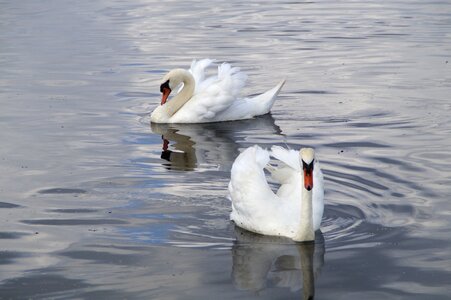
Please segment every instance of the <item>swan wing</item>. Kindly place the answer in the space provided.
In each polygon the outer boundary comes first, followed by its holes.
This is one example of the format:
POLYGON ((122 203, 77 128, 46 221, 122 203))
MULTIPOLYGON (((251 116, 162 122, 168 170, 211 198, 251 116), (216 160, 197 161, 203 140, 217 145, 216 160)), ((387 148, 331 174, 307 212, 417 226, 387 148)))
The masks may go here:
POLYGON ((205 69, 215 62, 215 60, 207 58, 205 59, 197 60, 193 60, 190 67, 189 72, 193 75, 196 84, 194 94, 198 93, 205 85, 206 84, 205 79, 205 69))
POLYGON ((273 193, 267 182, 263 169, 269 163, 269 152, 257 146, 253 146, 243 151, 237 158, 232 166, 231 175, 231 180, 229 184, 229 193, 232 204, 232 208, 231 219, 239 226, 253 232, 269 235, 287 235, 287 233, 294 233, 296 215, 289 202, 283 200, 273 193))
POLYGON ((273 146, 271 149, 271 156, 272 156, 282 162, 287 166, 291 168, 296 171, 300 171, 301 170, 299 154, 299 151, 298 151, 291 149, 286 149, 280 146, 273 146))
POLYGON ((291 181, 291 178, 293 175, 294 170, 291 168, 284 165, 284 164, 280 165, 280 164, 276 166, 268 164, 264 169, 268 170, 271 176, 272 181, 278 184, 283 184, 291 181))
MULTIPOLYGON (((196 91, 189 101, 171 118, 171 122, 190 123, 224 121, 217 116, 219 115, 230 107, 237 98, 240 91, 244 86, 248 77, 237 68, 233 67, 227 63, 222 63, 218 68, 218 74, 207 78, 200 82, 196 83, 196 91)), ((196 76, 202 77, 200 70, 196 76)), ((201 69, 196 63, 195 69, 201 69)))

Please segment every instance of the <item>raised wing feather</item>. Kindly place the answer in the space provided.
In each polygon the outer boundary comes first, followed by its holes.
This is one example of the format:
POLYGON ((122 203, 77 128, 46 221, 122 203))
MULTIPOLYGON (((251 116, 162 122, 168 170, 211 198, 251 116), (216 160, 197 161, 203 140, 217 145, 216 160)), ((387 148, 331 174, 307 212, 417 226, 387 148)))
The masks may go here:
POLYGON ((191 99, 185 104, 181 110, 174 115, 174 121, 178 121, 182 122, 185 120, 196 119, 197 122, 207 122, 228 109, 237 99, 239 93, 246 83, 247 76, 241 72, 239 68, 231 67, 229 63, 224 63, 218 66, 218 74, 202 80, 197 80, 205 77, 205 68, 213 62, 212 60, 202 60, 191 65, 191 70, 196 81, 196 87, 195 92, 191 99))
POLYGON ((196 84, 195 91, 194 93, 198 93, 201 87, 200 83, 204 82, 205 78, 205 69, 215 62, 214 60, 210 59, 206 58, 208 59, 197 60, 193 60, 191 64, 189 71, 193 76, 195 80, 196 84))
POLYGON ((271 149, 271 156, 281 161, 291 168, 297 171, 301 171, 299 156, 299 152, 291 149, 286 149, 280 146, 273 146, 271 149))

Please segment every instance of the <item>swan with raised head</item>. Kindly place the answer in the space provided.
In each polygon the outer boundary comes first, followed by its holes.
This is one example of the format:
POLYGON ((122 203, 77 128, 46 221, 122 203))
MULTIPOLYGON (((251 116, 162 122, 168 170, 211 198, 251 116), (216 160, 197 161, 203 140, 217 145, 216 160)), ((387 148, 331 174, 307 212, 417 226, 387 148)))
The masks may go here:
POLYGON ((285 81, 281 81, 277 86, 258 96, 242 98, 239 97, 239 92, 245 85, 247 76, 241 72, 239 68, 233 67, 229 63, 224 63, 218 66, 218 74, 214 76, 206 77, 204 70, 214 62, 211 58, 198 61, 193 60, 190 70, 178 69, 172 70, 165 75, 160 86, 162 97, 160 105, 155 108, 151 115, 151 122, 156 123, 201 123, 227 121, 249 119, 259 115, 267 114, 270 110, 277 96, 285 81), (172 99, 167 100, 171 92, 181 87, 179 91, 172 99))
POLYGON ((323 176, 313 148, 303 148, 299 151, 285 149, 274 145, 270 152, 257 146, 245 149, 236 159, 231 170, 231 179, 229 183, 229 193, 232 204, 231 220, 238 226, 249 231, 265 235, 288 237, 295 241, 315 241, 314 231, 319 230, 324 208, 323 176), (273 180, 280 184, 278 191, 274 193, 268 183, 264 171, 265 167, 270 172, 273 180), (277 166, 269 165, 270 155, 280 161, 277 166))

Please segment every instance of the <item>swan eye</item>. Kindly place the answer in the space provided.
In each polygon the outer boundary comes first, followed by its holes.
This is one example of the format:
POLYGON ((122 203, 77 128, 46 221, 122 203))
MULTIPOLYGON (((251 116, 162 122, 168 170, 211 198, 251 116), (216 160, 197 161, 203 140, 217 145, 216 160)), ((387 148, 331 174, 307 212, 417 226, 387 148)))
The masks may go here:
POLYGON ((308 164, 303 160, 302 159, 303 166, 303 170, 310 171, 312 171, 314 166, 314 160, 311 160, 313 161, 309 164, 308 164))
POLYGON ((167 80, 167 81, 160 85, 160 92, 163 93, 164 89, 168 89, 171 90, 169 86, 169 80, 167 80))

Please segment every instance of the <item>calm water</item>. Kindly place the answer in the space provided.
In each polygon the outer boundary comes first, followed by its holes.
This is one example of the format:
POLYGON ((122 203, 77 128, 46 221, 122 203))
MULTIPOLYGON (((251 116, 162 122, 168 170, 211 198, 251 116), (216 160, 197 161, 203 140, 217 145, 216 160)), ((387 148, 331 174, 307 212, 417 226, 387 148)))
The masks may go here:
POLYGON ((340 1, 260 3, 256 1, 40 1, 0 1, 0 298, 187 299, 306 299, 315 293, 315 299, 451 299, 451 39, 450 1, 340 1), (317 148, 326 180, 325 215, 315 246, 259 236, 238 230, 228 220, 230 208, 226 190, 232 161, 242 149, 255 143, 267 148, 274 144, 298 148, 306 144, 317 148), (149 125, 149 114, 160 99, 158 80, 173 67, 188 67, 192 58, 215 58, 241 67, 251 78, 242 95, 265 91, 284 77, 288 80, 270 115, 247 121, 201 125, 149 125))

